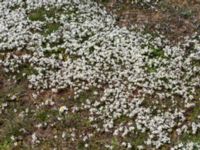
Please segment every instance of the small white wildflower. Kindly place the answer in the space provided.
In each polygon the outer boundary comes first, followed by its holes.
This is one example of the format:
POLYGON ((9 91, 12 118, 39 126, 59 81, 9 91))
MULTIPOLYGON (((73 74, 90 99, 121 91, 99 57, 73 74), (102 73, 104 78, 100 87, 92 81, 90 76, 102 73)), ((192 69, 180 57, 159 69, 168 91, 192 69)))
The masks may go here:
POLYGON ((15 95, 14 95, 9 99, 14 100, 16 100, 17 96, 15 95))
POLYGON ((32 95, 33 99, 35 99, 39 96, 37 94, 33 93, 32 95))
POLYGON ((32 143, 35 144, 37 140, 37 138, 36 133, 33 133, 32 136, 32 143))
POLYGON ((132 147, 132 146, 129 142, 127 145, 128 150, 129 149, 133 148, 132 147))
POLYGON ((122 144, 121 145, 125 147, 127 144, 126 142, 122 142, 122 144))
POLYGON ((139 149, 137 150, 143 150, 144 148, 144 146, 140 145, 136 147, 139 149))
POLYGON ((14 146, 17 146, 18 144, 18 142, 14 142, 14 146))
POLYGON ((62 114, 67 113, 68 109, 66 106, 61 106, 59 109, 59 113, 62 114))
POLYGON ((53 93, 57 93, 58 91, 58 89, 53 88, 52 91, 53 93))
POLYGON ((15 141, 15 137, 13 135, 9 138, 13 141, 15 141))
POLYGON ((84 148, 88 148, 89 146, 90 145, 86 143, 84 146, 86 147, 84 148))

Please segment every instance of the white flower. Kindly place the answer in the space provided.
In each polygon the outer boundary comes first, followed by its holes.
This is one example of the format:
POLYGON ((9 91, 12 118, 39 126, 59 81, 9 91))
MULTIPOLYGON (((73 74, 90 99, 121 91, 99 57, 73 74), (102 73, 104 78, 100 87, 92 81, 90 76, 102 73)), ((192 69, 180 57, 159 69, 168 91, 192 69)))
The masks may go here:
POLYGON ((88 148, 89 144, 85 143, 87 144, 83 145, 87 148, 88 148))
POLYGON ((14 94, 11 98, 11 100, 16 100, 17 96, 15 95, 14 94))
POLYGON ((53 88, 52 91, 53 93, 57 93, 58 91, 58 89, 53 88))
POLYGON ((68 109, 66 106, 61 106, 59 109, 59 113, 62 114, 67 113, 68 109))
POLYGON ((32 142, 33 144, 37 142, 38 139, 35 132, 34 134, 33 132, 32 137, 32 142))
POLYGON ((129 149, 133 148, 132 147, 132 146, 129 142, 127 145, 128 150, 129 149))
POLYGON ((63 140, 66 136, 66 132, 63 132, 62 135, 63 140))

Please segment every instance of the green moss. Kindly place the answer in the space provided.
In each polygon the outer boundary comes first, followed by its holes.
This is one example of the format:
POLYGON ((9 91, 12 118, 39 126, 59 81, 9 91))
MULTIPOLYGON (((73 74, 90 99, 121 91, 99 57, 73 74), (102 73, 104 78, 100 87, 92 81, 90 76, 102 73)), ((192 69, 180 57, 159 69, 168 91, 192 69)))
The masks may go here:
POLYGON ((111 140, 111 144, 113 147, 113 149, 119 150, 120 148, 120 144, 119 140, 115 137, 114 136, 111 140))
POLYGON ((150 52, 150 53, 149 57, 152 58, 161 58, 159 57, 164 58, 164 51, 160 48, 152 48, 150 52))
POLYGON ((43 122, 48 120, 48 113, 44 111, 45 112, 39 112, 36 116, 36 117, 38 120, 43 122))
POLYGON ((58 112, 54 110, 48 109, 50 110, 45 110, 47 109, 39 111, 36 113, 36 117, 35 118, 39 121, 44 122, 52 119, 56 117, 57 115, 58 117, 58 112))
POLYGON ((124 116, 122 116, 114 121, 116 122, 114 123, 118 124, 127 122, 131 119, 129 117, 122 115, 124 116))
POLYGON ((149 73, 153 73, 157 71, 157 68, 154 66, 146 66, 148 74, 149 73))
MULTIPOLYGON (((9 140, 10 140, 11 136, 17 137, 22 135, 21 131, 20 130, 20 129, 25 127, 25 124, 18 119, 14 119, 12 120, 11 116, 8 116, 9 120, 4 120, 5 122, 4 121, 4 126, 2 128, 2 132, 0 132, 1 133, 0 138, 0 142, 4 142, 6 140, 4 139, 9 140)), ((12 115, 13 118, 16 118, 17 116, 12 115)))
POLYGON ((198 117, 200 114, 200 109, 199 104, 196 104, 196 107, 193 108, 191 112, 189 112, 188 120, 193 121, 194 121, 199 118, 198 117))
MULTIPOLYGON (((4 53, 0 53, 0 60, 3 60, 4 58, 4 53)), ((1 44, 1 39, 0 42, 1 44)))
POLYGON ((95 49, 93 48, 95 47, 90 47, 89 49, 89 53, 93 53, 95 49))
POLYGON ((82 129, 81 128, 83 129, 86 128, 90 128, 91 126, 91 124, 86 116, 81 113, 68 113, 70 114, 66 114, 64 117, 64 118, 68 125, 82 129), (70 123, 74 122, 73 123, 73 124, 70 123))
POLYGON ((21 65, 19 69, 19 73, 14 74, 16 75, 16 79, 18 82, 21 81, 27 77, 28 75, 37 74, 37 71, 29 64, 25 64, 21 65))
POLYGON ((62 55, 62 60, 65 61, 69 58, 68 54, 65 53, 65 49, 61 48, 58 48, 58 49, 50 51, 45 51, 44 54, 46 57, 49 57, 53 55, 56 56, 53 58, 57 59, 61 59, 59 57, 59 55, 62 55))
POLYGON ((98 90, 94 87, 92 87, 88 90, 83 92, 79 95, 78 101, 79 105, 81 102, 85 102, 87 99, 94 100, 96 99, 97 95, 94 95, 94 92, 98 90))
POLYGON ((199 133, 195 135, 189 134, 185 133, 187 134, 182 135, 180 139, 181 142, 185 143, 190 142, 194 142, 195 143, 200 144, 200 133, 199 133))
POLYGON ((31 66, 27 64, 23 66, 25 67, 24 68, 23 67, 21 71, 22 75, 23 73, 27 75, 36 74, 37 74, 37 71, 31 66))
POLYGON ((143 47, 142 48, 148 47, 147 48, 150 50, 142 55, 148 56, 150 59, 166 58, 167 58, 165 55, 165 53, 162 48, 156 47, 154 45, 148 44, 149 45, 145 44, 141 46, 143 47))
POLYGON ((180 16, 185 17, 183 18, 188 19, 193 16, 194 13, 192 12, 193 11, 186 8, 180 8, 179 10, 180 16))
POLYGON ((73 54, 69 56, 72 60, 78 60, 76 59, 80 58, 80 56, 73 54))
POLYGON ((18 136, 21 134, 19 130, 21 126, 20 124, 14 125, 15 124, 11 124, 11 126, 10 126, 8 135, 13 136, 11 135, 18 136))
POLYGON ((59 55, 57 54, 63 53, 64 50, 60 49, 56 49, 58 50, 45 51, 44 50, 44 55, 47 57, 49 57, 53 55, 54 54, 55 55, 59 55))
POLYGON ((5 140, 1 143, 0 144, 0 150, 10 150, 11 148, 11 141, 7 139, 5 140))
POLYGON ((101 0, 101 2, 106 3, 107 3, 111 0, 101 0))
POLYGON ((20 8, 20 6, 16 4, 10 7, 12 9, 10 10, 15 10, 19 8, 20 8))
POLYGON ((144 145, 144 141, 146 140, 148 136, 146 132, 143 133, 139 132, 138 131, 138 135, 133 137, 134 138, 129 138, 134 140, 131 141, 131 143, 133 147, 133 148, 137 149, 137 146, 142 145, 144 145))
POLYGON ((47 11, 46 9, 46 13, 47 17, 51 17, 55 18, 57 14, 58 13, 62 12, 62 10, 57 8, 51 8, 47 11))
POLYGON ((125 12, 125 11, 129 10, 129 7, 126 5, 122 5, 120 8, 121 13, 125 12))
POLYGON ((85 146, 85 142, 81 141, 79 141, 77 145, 77 150, 85 150, 86 149, 85 146))
POLYGON ((30 16, 28 16, 31 21, 45 21, 45 16, 46 12, 44 8, 39 8, 37 9, 32 11, 29 15, 30 16))
POLYGON ((193 60, 192 63, 193 67, 194 66, 200 67, 200 61, 198 60, 193 60))
POLYGON ((45 27, 45 29, 44 34, 47 35, 48 35, 58 30, 60 26, 60 24, 56 23, 48 23, 45 27))
POLYGON ((50 17, 51 17, 55 18, 57 14, 62 12, 62 9, 54 8, 53 7, 48 10, 47 10, 43 7, 39 8, 38 8, 34 10, 32 10, 28 16, 31 21, 45 21, 45 16, 50 17))
MULTIPOLYGON (((85 43, 83 42, 88 41, 91 36, 87 35, 86 35, 82 37, 81 38, 81 43, 85 43)), ((90 47, 93 48, 94 50, 94 47, 90 47)))

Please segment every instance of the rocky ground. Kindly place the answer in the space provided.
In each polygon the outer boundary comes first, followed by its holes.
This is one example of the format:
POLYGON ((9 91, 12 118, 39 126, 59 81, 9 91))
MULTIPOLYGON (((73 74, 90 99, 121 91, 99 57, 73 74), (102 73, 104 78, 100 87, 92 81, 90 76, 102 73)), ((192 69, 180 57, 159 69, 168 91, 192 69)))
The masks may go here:
POLYGON ((111 149, 115 150, 128 149, 158 149, 169 150, 182 149, 191 150, 200 148, 200 99, 199 95, 200 75, 200 37, 199 33, 200 13, 200 2, 196 0, 145 0, 139 1, 123 0, 96 0, 92 1, 84 0, 63 0, 59 1, 49 0, 40 1, 34 0, 19 1, 1 0, 0 7, 0 149, 82 149, 97 150, 111 149))

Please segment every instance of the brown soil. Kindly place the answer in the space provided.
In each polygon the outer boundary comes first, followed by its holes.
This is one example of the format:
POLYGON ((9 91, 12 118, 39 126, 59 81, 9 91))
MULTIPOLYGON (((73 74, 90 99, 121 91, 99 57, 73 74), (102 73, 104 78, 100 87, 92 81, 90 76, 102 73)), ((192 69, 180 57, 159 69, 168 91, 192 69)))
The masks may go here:
POLYGON ((162 34, 166 36, 168 39, 174 43, 180 42, 185 36, 191 36, 195 32, 199 32, 200 30, 200 0, 161 0, 154 8, 150 8, 147 6, 141 6, 134 4, 131 3, 131 0, 127 0, 122 3, 121 3, 116 0, 107 0, 107 2, 102 3, 106 6, 107 10, 117 15, 118 16, 117 21, 120 26, 143 25, 145 26, 147 32, 153 33, 157 31, 162 34))

